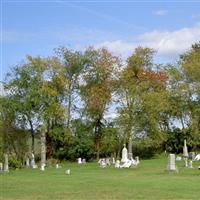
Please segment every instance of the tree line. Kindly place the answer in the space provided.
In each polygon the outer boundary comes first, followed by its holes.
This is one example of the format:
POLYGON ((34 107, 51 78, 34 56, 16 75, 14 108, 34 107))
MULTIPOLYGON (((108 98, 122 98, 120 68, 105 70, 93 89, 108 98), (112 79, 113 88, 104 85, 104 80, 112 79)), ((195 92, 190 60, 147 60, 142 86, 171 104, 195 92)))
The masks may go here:
POLYGON ((142 156, 151 156, 158 152, 165 150, 178 153, 182 151, 183 140, 187 139, 190 150, 197 151, 200 146, 200 42, 192 45, 190 49, 180 56, 176 62, 169 64, 158 64, 154 63, 155 52, 152 48, 137 47, 125 62, 120 57, 115 55, 105 48, 96 49, 91 46, 84 51, 75 51, 62 47, 55 49, 53 57, 37 57, 27 56, 26 60, 14 67, 7 75, 3 84, 6 95, 0 97, 0 134, 1 152, 8 152, 22 162, 28 151, 35 152, 35 143, 44 130, 46 136, 47 158, 68 159, 74 159, 78 157, 83 157, 87 159, 96 158, 103 156, 118 156, 124 143, 128 142, 131 137, 133 141, 133 153, 142 156), (31 141, 31 149, 29 149, 28 141, 31 141), (114 117, 108 118, 109 113, 114 117))

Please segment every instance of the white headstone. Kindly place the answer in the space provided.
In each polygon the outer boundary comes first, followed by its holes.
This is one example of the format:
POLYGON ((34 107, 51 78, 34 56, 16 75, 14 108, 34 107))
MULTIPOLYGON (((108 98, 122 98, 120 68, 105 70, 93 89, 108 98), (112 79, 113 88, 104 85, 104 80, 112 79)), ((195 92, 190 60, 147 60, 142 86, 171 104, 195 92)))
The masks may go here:
POLYGON ((120 161, 118 159, 115 164, 115 168, 120 168, 120 161))
POLYGON ((41 171, 45 171, 45 166, 46 165, 42 164, 40 169, 41 171))
POLYGON ((140 161, 139 160, 139 156, 137 156, 135 157, 136 163, 136 165, 139 165, 140 161))
POLYGON ((66 175, 70 175, 71 173, 70 169, 67 169, 65 172, 66 175))
POLYGON ((112 160, 112 164, 115 165, 115 158, 113 156, 112 160))
POLYGON ((86 164, 86 159, 82 159, 82 163, 85 164, 86 164))
POLYGON ((188 158, 184 158, 185 162, 185 167, 188 167, 188 158))
POLYGON ((5 172, 9 172, 8 158, 8 154, 4 154, 4 170, 5 172))
POLYGON ((78 164, 82 164, 82 159, 80 158, 78 158, 78 164))
POLYGON ((181 161, 183 159, 179 156, 177 156, 176 159, 176 161, 181 161))
POLYGON ((0 171, 3 171, 3 163, 0 163, 0 171))
POLYGON ((175 154, 169 154, 168 158, 168 162, 167 169, 169 171, 175 171, 176 169, 175 158, 175 154))
POLYGON ((193 161, 191 159, 189 162, 189 168, 193 168, 193 161))
POLYGON ((128 152, 126 147, 124 143, 124 148, 122 150, 122 157, 121 161, 122 163, 126 163, 128 160, 128 152))
POLYGON ((106 158, 106 165, 110 166, 110 159, 108 158, 106 158))
POLYGON ((104 158, 99 160, 100 167, 105 168, 107 164, 106 165, 106 160, 104 158))

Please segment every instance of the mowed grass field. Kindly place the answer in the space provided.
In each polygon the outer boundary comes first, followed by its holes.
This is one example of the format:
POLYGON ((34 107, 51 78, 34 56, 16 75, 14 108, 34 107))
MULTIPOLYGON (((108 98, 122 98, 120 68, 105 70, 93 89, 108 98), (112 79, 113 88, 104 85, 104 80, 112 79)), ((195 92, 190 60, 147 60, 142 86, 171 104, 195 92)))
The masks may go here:
POLYGON ((97 163, 88 163, 85 165, 79 165, 76 163, 63 163, 61 169, 55 169, 55 167, 49 167, 43 172, 38 169, 24 169, 12 171, 6 174, 0 174, 0 199, 3 200, 82 200, 124 200, 128 199, 133 200, 143 199, 148 200, 200 200, 200 172, 197 168, 200 162, 194 162, 194 169, 188 169, 184 168, 184 162, 182 161, 177 162, 179 173, 169 173, 165 171, 167 163, 167 158, 156 158, 158 159, 142 160, 140 164, 137 168, 123 169, 116 169, 112 166, 107 168, 100 168, 97 163), (65 169, 71 169, 71 175, 65 175, 65 169))

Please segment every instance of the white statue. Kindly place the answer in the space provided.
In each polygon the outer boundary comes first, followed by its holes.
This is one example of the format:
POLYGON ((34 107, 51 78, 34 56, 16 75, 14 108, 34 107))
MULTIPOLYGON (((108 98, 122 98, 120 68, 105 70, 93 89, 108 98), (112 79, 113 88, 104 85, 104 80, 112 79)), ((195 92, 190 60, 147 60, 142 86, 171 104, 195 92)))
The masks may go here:
POLYGON ((126 147, 124 143, 124 148, 122 150, 122 157, 121 161, 122 163, 126 163, 128 160, 128 152, 126 147))

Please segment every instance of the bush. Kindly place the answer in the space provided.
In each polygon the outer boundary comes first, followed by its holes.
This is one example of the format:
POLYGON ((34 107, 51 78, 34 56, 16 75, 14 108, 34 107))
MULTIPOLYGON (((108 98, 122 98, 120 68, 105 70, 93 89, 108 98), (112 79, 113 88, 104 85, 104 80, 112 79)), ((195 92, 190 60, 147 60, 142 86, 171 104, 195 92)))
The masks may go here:
POLYGON ((18 169, 22 167, 22 165, 21 161, 17 160, 14 156, 10 156, 8 160, 9 162, 9 168, 14 169, 18 169))

